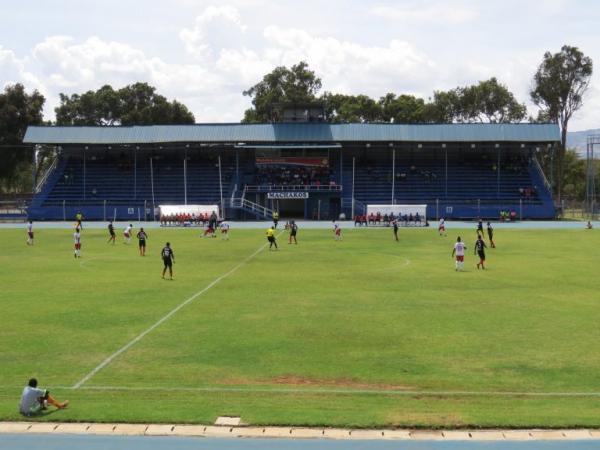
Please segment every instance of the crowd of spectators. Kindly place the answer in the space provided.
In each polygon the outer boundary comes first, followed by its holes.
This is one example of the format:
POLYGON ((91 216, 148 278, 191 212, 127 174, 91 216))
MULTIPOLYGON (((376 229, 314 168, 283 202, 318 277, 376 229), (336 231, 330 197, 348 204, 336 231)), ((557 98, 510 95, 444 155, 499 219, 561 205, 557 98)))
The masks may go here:
POLYGON ((332 171, 327 167, 307 167, 287 166, 283 165, 281 166, 257 166, 256 173, 256 180, 259 185, 288 185, 306 186, 310 185, 315 186, 335 185, 335 180, 332 171))
POLYGON ((395 222, 396 222, 400 225, 407 226, 421 226, 423 225, 428 226, 427 222, 418 212, 413 215, 412 213, 400 215, 402 214, 395 215, 393 212, 388 215, 387 213, 382 214, 378 212, 376 213, 371 213, 368 215, 356 215, 354 218, 354 226, 389 226, 395 222))

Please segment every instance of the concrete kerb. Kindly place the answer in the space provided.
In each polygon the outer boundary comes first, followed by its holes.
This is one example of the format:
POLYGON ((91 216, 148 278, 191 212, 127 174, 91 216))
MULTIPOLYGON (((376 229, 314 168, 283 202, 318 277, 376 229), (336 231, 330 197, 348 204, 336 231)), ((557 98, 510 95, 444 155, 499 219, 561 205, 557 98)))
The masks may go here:
POLYGON ((353 440, 402 440, 435 441, 537 441, 600 440, 600 430, 575 429, 571 430, 546 430, 540 429, 520 430, 429 430, 387 429, 350 429, 336 428, 284 427, 268 426, 264 427, 252 426, 231 426, 168 424, 121 424, 87 423, 29 422, 0 422, 0 434, 38 433, 49 434, 111 435, 132 436, 167 436, 229 438, 264 438, 353 440))

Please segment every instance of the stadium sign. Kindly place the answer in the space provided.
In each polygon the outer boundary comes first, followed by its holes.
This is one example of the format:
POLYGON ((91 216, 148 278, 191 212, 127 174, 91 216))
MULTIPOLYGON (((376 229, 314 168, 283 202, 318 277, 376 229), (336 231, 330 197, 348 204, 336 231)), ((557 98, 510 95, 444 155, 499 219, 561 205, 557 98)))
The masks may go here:
POLYGON ((309 198, 309 193, 304 191, 305 192, 268 192, 267 194, 267 198, 270 199, 305 199, 309 198))

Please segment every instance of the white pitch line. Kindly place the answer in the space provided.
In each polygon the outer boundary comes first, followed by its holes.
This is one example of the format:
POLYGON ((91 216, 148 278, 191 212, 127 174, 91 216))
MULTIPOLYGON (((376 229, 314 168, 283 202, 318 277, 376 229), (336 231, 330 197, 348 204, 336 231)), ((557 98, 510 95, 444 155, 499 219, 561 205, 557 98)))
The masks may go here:
MULTIPOLYGON (((600 397, 600 392, 529 392, 507 391, 430 391, 408 390, 376 389, 311 388, 248 387, 230 387, 216 386, 194 387, 156 387, 114 386, 84 386, 81 390, 100 391, 135 391, 192 392, 223 392, 256 393, 299 394, 333 394, 356 395, 370 394, 375 395, 416 396, 479 396, 502 397, 600 397)), ((54 389, 77 389, 76 387, 60 386, 55 386, 54 389)))
MULTIPOLYGON (((78 389, 93 377, 97 373, 112 362, 117 357, 126 351, 159 326, 166 321, 184 307, 209 290, 225 278, 232 274, 252 259, 268 245, 264 244, 240 263, 224 274, 214 280, 201 290, 197 292, 173 309, 155 323, 108 357, 80 380, 71 388, 78 389)), ((278 234, 279 237, 283 231, 278 234)))

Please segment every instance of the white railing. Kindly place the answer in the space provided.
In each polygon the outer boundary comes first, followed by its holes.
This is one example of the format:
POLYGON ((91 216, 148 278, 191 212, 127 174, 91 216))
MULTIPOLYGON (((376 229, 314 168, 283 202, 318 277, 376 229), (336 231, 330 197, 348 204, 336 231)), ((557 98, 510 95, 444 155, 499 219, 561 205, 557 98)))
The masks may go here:
POLYGON ((258 213, 264 217, 271 218, 274 211, 259 204, 255 203, 243 198, 230 198, 230 207, 235 208, 241 208, 258 213))
POLYGON ((536 156, 534 154, 533 159, 534 162, 536 167, 540 173, 545 186, 551 193, 552 191, 552 187, 547 178, 536 156))
POLYGON ((50 175, 54 170, 56 167, 58 163, 58 157, 55 157, 54 159, 48 168, 44 173, 37 184, 35 189, 35 193, 39 193, 48 179, 50 175))
POLYGON ((291 191, 297 191, 324 192, 329 192, 342 191, 342 185, 283 185, 270 184, 266 185, 246 185, 245 190, 249 192, 254 192, 291 191))

